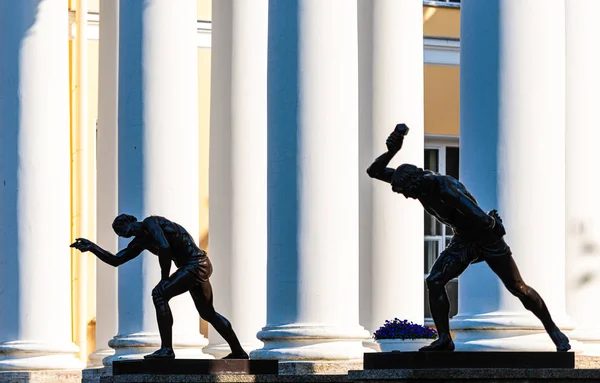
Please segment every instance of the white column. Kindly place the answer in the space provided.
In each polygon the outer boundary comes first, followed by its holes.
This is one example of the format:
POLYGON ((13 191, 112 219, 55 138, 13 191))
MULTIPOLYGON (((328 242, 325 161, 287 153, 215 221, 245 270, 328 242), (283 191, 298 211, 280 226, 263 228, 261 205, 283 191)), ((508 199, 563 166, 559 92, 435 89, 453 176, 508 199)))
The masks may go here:
POLYGON ((390 165, 395 168, 402 163, 412 163, 422 168, 424 155, 423 48, 422 0, 359 0, 359 33, 360 167, 361 212, 360 223, 361 259, 361 279, 366 285, 364 290, 361 284, 361 322, 372 332, 380 327, 386 319, 401 318, 423 324, 423 227, 424 213, 421 205, 392 192, 390 185, 368 178, 366 170, 376 157, 386 151, 385 140, 398 123, 406 123, 410 130, 402 149, 390 165))
POLYGON ((266 345, 250 355, 254 358, 294 360, 362 360, 364 349, 361 342, 370 335, 358 324, 358 173, 358 127, 357 2, 345 0, 294 0, 269 2, 268 137, 268 211, 267 324, 257 336, 266 345))
MULTIPOLYGON (((101 20, 99 28, 100 39, 99 46, 98 114, 97 139, 97 240, 99 245, 114 254, 118 251, 118 239, 111 227, 113 219, 118 215, 118 188, 117 184, 118 166, 118 76, 119 0, 101 0, 100 5, 101 20)), ((115 353, 108 345, 109 340, 117 333, 118 325, 118 286, 117 269, 98 260, 96 260, 96 350, 90 357, 93 366, 101 365, 102 359, 115 353)))
MULTIPOLYGON (((569 327, 565 306, 565 101, 564 2, 554 2, 550 7, 542 0, 498 0, 482 1, 466 0, 461 6, 461 179, 486 211, 497 207, 508 232, 505 239, 511 248, 515 260, 526 283, 538 291, 546 303, 557 325, 564 330, 569 327)), ((457 350, 485 349, 555 350, 555 346, 544 332, 540 321, 523 307, 519 300, 510 294, 484 263, 471 266, 459 281, 459 313, 450 326, 457 331, 457 350), (480 331, 459 331, 485 329, 480 331)))
POLYGON ((600 208, 600 202, 597 195, 597 182, 594 176, 597 172, 597 146, 600 141, 600 132, 597 127, 597 106, 600 101, 600 74, 597 69, 598 47, 590 43, 590 38, 598 32, 598 25, 593 16, 600 11, 600 3, 589 0, 566 1, 566 121, 567 125, 566 146, 566 167, 567 263, 567 311, 573 318, 578 327, 569 335, 574 339, 584 341, 584 353, 591 355, 600 355, 600 331, 597 325, 597 319, 600 314, 600 310, 595 303, 600 289, 600 222, 597 215, 600 208))
POLYGON ((43 1, 23 0, 0 3, 0 113, 0 370, 75 369, 85 366, 75 355, 79 349, 72 343, 71 312, 71 266, 69 245, 71 224, 70 209, 70 127, 69 122, 68 5, 66 0, 51 0, 43 1))
MULTIPOLYGON (((268 0, 220 0, 212 4, 212 51, 210 173, 210 247, 209 255, 214 267, 213 283, 216 310, 229 319, 242 345, 248 352, 262 346, 256 337, 266 320, 267 214, 267 50, 268 0)), ((229 347, 218 333, 209 327, 210 346, 204 351, 221 358, 230 352, 229 347)))
MULTIPOLYGON (((120 1, 119 52, 119 155, 118 178, 119 212, 133 214, 139 219, 152 215, 161 215, 182 225, 197 239, 199 233, 198 176, 197 56, 196 39, 196 0, 151 0, 143 2, 120 1)), ((115 350, 115 355, 104 360, 106 364, 115 359, 138 358, 158 348, 160 343, 151 292, 160 279, 160 269, 157 257, 145 251, 138 258, 119 267, 119 314, 118 335, 109 343, 115 350)), ((180 358, 207 357, 201 349, 208 342, 199 332, 199 316, 188 293, 172 299, 170 303, 174 318, 173 338, 176 355, 180 358)), ((126 245, 126 240, 119 240, 120 248, 126 245)))

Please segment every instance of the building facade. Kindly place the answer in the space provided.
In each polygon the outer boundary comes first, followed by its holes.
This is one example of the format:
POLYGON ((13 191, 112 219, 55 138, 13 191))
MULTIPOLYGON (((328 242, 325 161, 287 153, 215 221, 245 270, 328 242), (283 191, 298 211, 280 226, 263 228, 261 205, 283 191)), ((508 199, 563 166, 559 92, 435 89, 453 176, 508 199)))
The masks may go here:
MULTIPOLYGON (((159 280, 159 263, 147 253, 117 270, 67 247, 77 237, 87 237, 113 253, 126 244, 112 232, 111 222, 118 213, 165 215, 186 227, 209 254, 214 265, 215 308, 231 320, 245 348, 256 358, 321 361, 355 361, 374 346, 368 338, 386 319, 399 318, 430 324, 424 277, 452 234, 413 201, 405 200, 366 176, 365 169, 385 148, 385 139, 397 122, 405 122, 412 128, 394 166, 406 161, 463 180, 486 210, 498 208, 508 229, 507 240, 524 277, 544 297, 559 326, 568 330, 577 351, 594 355, 597 336, 592 300, 598 290, 598 236, 592 180, 595 133, 593 122, 598 74, 592 68, 594 49, 587 41, 595 31, 596 2, 556 0, 552 8, 540 0, 440 1, 398 0, 184 0, 180 1, 48 0, 0 3, 0 174, 3 180, 0 213, 0 370, 79 368, 111 364, 116 358, 136 358, 158 347, 159 341, 150 291, 159 280)), ((459 349, 553 349, 541 326, 483 265, 475 265, 448 286, 456 339, 459 349)), ((180 357, 211 358, 227 354, 227 344, 198 316, 188 296, 173 299, 175 346, 180 357)))

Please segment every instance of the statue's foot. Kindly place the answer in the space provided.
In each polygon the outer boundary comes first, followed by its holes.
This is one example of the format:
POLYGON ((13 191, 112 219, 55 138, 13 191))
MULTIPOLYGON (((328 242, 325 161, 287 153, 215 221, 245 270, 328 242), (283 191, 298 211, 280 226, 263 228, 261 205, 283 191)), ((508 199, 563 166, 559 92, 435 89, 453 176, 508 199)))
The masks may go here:
POLYGON ((222 358, 223 359, 249 359, 249 358, 248 354, 244 351, 240 351, 242 352, 237 352, 233 353, 233 352, 222 358))
POLYGON ((436 340, 429 345, 423 347, 419 349, 420 352, 441 351, 451 352, 455 350, 455 346, 453 340, 450 338, 441 338, 436 340))
POLYGON ((556 346, 558 352, 565 352, 571 349, 571 345, 570 345, 568 337, 563 333, 562 333, 558 327, 555 327, 551 330, 547 332, 556 346))
POLYGON ((173 359, 175 358, 175 354, 173 349, 169 347, 163 347, 151 354, 146 355, 145 354, 144 359, 173 359))

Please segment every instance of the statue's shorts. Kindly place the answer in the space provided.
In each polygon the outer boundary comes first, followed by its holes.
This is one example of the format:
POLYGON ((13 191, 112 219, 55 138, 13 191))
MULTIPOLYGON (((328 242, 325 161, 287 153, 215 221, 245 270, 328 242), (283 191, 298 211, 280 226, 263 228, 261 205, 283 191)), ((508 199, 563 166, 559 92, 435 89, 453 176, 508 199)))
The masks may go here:
POLYGON ((193 275, 195 279, 201 282, 206 282, 212 274, 213 270, 212 264, 207 256, 202 256, 192 262, 182 266, 178 269, 176 273, 180 272, 193 275))
POLYGON ((481 241, 467 241, 455 234, 440 256, 445 258, 448 257, 455 259, 466 265, 483 261, 490 258, 494 258, 506 256, 512 254, 510 247, 506 243, 503 238, 481 241))
POLYGON ((189 289, 193 288, 193 287, 203 283, 208 282, 210 276, 212 275, 213 269, 212 265, 208 257, 205 254, 198 257, 189 258, 185 264, 179 265, 177 269, 168 279, 168 283, 167 288, 172 286, 178 291, 182 287, 189 289))

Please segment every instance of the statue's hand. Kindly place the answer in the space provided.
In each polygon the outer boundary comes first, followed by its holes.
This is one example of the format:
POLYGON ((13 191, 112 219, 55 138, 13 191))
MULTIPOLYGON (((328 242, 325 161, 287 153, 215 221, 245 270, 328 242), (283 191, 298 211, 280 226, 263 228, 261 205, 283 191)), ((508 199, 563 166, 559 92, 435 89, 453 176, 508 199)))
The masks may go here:
POLYGON ((496 209, 490 210, 487 214, 495 220, 495 225, 493 229, 496 235, 500 236, 501 237, 505 235, 506 233, 505 228, 504 228, 502 219, 499 215, 496 209))
POLYGON ((77 238, 75 242, 70 245, 70 247, 75 248, 82 252, 86 252, 91 250, 95 245, 94 243, 84 238, 77 238))
POLYGON ((388 151, 393 152, 397 152, 401 149, 403 142, 404 138, 410 129, 404 124, 397 124, 394 130, 388 137, 386 141, 386 145, 388 149, 388 151))

